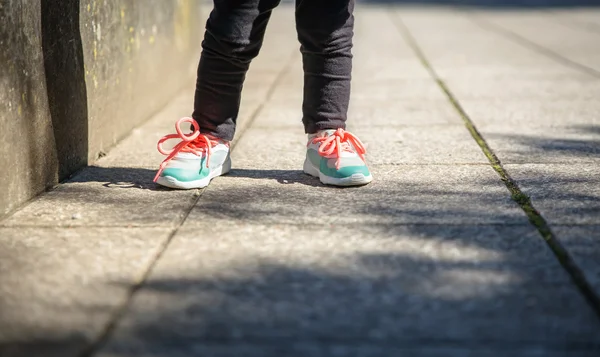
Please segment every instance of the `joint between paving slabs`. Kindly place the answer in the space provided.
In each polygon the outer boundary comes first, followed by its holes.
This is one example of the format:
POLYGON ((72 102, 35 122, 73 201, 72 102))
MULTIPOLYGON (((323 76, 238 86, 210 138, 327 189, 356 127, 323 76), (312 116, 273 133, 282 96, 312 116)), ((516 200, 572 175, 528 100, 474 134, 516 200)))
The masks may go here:
POLYGON ((124 300, 115 310, 104 327, 96 337, 95 339, 78 354, 78 357, 91 357, 103 347, 109 340, 121 320, 127 312, 130 306, 134 296, 143 286, 146 281, 153 271, 156 265, 168 248, 170 244, 175 237, 202 196, 203 190, 194 190, 192 199, 189 206, 186 210, 183 216, 168 236, 161 243, 157 248, 145 268, 140 269, 138 276, 134 280, 124 300))
POLYGON ((600 71, 565 57, 554 51, 538 44, 521 35, 494 23, 485 20, 480 17, 470 14, 465 10, 465 16, 472 22, 481 28, 497 34, 509 40, 530 50, 534 51, 554 60, 555 61, 570 68, 597 78, 600 78, 600 71))
POLYGON ((237 140, 233 142, 229 151, 233 151, 248 129, 253 125, 257 118, 264 108, 265 104, 271 99, 276 89, 284 78, 286 73, 290 70, 295 60, 298 55, 298 51, 294 51, 286 63, 271 84, 264 98, 260 104, 252 113, 249 118, 248 122, 240 131, 237 140))
MULTIPOLYGON (((195 190, 193 194, 193 200, 184 215, 166 239, 160 244, 155 253, 151 258, 146 268, 141 270, 139 276, 135 279, 133 284, 129 290, 124 301, 115 311, 104 328, 100 333, 79 355, 79 357, 91 357, 107 343, 123 317, 127 312, 135 294, 141 289, 156 265, 168 248, 174 238, 187 219, 193 209, 199 201, 206 188, 195 190)), ((249 121, 238 137, 238 141, 252 124, 260 113, 265 104, 272 96, 276 87, 278 86, 296 58, 297 54, 293 54, 272 83, 263 101, 251 115, 249 121)), ((231 146, 231 152, 236 147, 237 141, 231 146)))
POLYGON ((580 21, 576 18, 575 18, 570 14, 561 14, 556 12, 552 10, 543 10, 547 13, 553 15, 552 18, 553 22, 559 23, 563 25, 572 29, 579 30, 584 30, 589 32, 600 33, 600 25, 592 22, 580 21), (560 17, 557 16, 560 15, 560 17))
POLYGON ((545 219, 534 206, 530 199, 519 187, 509 174, 491 148, 487 143, 463 108, 444 82, 437 74, 408 28, 397 13, 391 10, 390 15, 402 37, 419 59, 448 99, 463 121, 467 129, 482 151, 509 191, 512 199, 516 202, 526 215, 531 223, 537 230, 565 271, 570 275, 571 279, 596 313, 597 317, 600 318, 600 298, 591 286, 582 270, 577 265, 552 231, 545 219))

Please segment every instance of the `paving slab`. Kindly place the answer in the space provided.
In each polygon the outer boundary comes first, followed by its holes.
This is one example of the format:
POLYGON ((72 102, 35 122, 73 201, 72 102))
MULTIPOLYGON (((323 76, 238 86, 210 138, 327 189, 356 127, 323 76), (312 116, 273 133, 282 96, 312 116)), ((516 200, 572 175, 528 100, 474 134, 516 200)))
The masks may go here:
MULTIPOLYGON (((414 78, 406 79, 403 78, 399 79, 391 79, 378 81, 377 83, 363 82, 352 83, 352 100, 428 100, 439 101, 445 98, 443 94, 432 80, 428 78, 414 78)), ((294 83, 279 87, 273 94, 274 101, 296 101, 302 98, 303 95, 302 86, 294 83)))
POLYGON ((284 102, 275 100, 266 102, 260 109, 260 111, 253 121, 251 128, 251 130, 261 130, 265 132, 272 130, 279 132, 285 130, 289 132, 300 133, 304 134, 304 127, 302 123, 302 99, 300 97, 284 102))
POLYGON ((286 224, 318 224, 355 223, 369 224, 412 223, 525 223, 527 218, 509 196, 494 170, 488 166, 470 165, 460 166, 438 165, 380 165, 371 167, 375 179, 373 183, 362 188, 338 189, 324 186, 315 178, 304 174, 301 170, 303 159, 282 158, 274 164, 270 164, 260 167, 257 162, 249 166, 241 166, 239 160, 229 175, 214 180, 188 218, 185 224, 200 224, 208 217, 217 224, 228 224, 232 221, 286 224))
POLYGON ((95 228, 91 227, 67 229, 18 227, 14 228, 0 228, 0 344, 0 355, 5 357, 40 356, 63 357, 78 356, 82 349, 99 335, 111 318, 113 313, 126 299, 130 286, 136 282, 155 254, 160 244, 167 238, 170 230, 163 228, 95 228))
POLYGON ((561 80, 551 79, 487 79, 483 78, 471 81, 463 81, 456 79, 450 79, 445 81, 451 92, 460 99, 502 99, 506 101, 525 98, 536 101, 543 100, 549 101, 569 99, 575 101, 592 101, 600 99, 600 80, 589 79, 585 78, 571 79, 559 79, 561 80))
POLYGON ((597 258, 600 257, 600 224, 594 225, 552 225, 552 229, 562 244, 568 251, 575 262, 585 273, 587 279, 597 293, 600 293, 600 259, 597 258))
POLYGON ((401 130, 406 127, 420 127, 424 132, 428 126, 444 124, 462 124, 462 121, 455 109, 451 104, 448 99, 436 100, 376 100, 368 101, 354 98, 351 102, 347 124, 353 129, 371 128, 375 127, 380 128, 390 128, 390 130, 401 130))
POLYGON ((444 93, 439 88, 430 78, 425 79, 416 79, 382 80, 372 84, 368 83, 359 83, 353 84, 352 99, 360 101, 375 98, 378 100, 426 100, 439 101, 445 99, 444 93))
POLYGON ((356 132, 367 147, 369 156, 369 162, 374 165, 395 164, 479 164, 486 165, 490 163, 463 124, 459 124, 453 125, 439 125, 426 127, 385 128, 364 128, 356 132))
POLYGON ((522 191, 530 197, 534 206, 547 221, 559 241, 569 252, 598 295, 600 292, 600 232, 597 228, 600 221, 600 166, 596 164, 584 164, 568 163, 570 164, 504 165, 511 176, 516 180, 522 191))
POLYGON ((468 85, 499 80, 509 81, 516 79, 521 81, 552 80, 570 80, 587 79, 589 75, 557 61, 553 58, 525 46, 499 33, 481 25, 474 21, 471 13, 462 13, 450 10, 428 10, 411 11, 402 8, 392 14, 396 21, 401 21, 408 29, 440 77, 446 80, 452 79, 458 84, 468 85))
MULTIPOLYGON (((400 127, 394 128, 361 126, 355 130, 354 126, 350 126, 349 130, 360 138, 367 149, 367 157, 369 165, 408 164, 418 165, 435 164, 475 164, 488 165, 489 162, 463 125, 438 125, 427 127, 400 127)), ((273 161, 274 153, 286 158, 276 159, 284 162, 282 166, 272 165, 273 169, 282 168, 295 168, 301 169, 306 152, 307 137, 301 128, 277 129, 266 130, 262 128, 251 128, 241 140, 232 156, 235 168, 241 166, 248 168, 265 168, 265 161, 273 161), (261 150, 260 146, 268 146, 269 150, 261 150)))
POLYGON ((183 346, 179 344, 173 348, 165 349, 159 348, 152 350, 148 347, 149 352, 143 352, 139 349, 126 350, 122 348, 115 348, 109 351, 103 351, 97 356, 104 357, 155 357, 159 356, 172 357, 186 357, 194 354, 218 357, 232 357, 241 355, 251 357, 278 356, 301 357, 378 357, 399 356, 403 355, 421 357, 502 357, 508 355, 518 357, 570 357, 575 354, 579 357, 596 357, 598 352, 591 349, 566 349, 562 350, 533 347, 529 348, 515 347, 507 347, 500 349, 495 347, 463 348, 452 346, 423 346, 411 348, 400 348, 383 344, 381 342, 369 344, 365 343, 357 343, 347 344, 332 342, 323 342, 319 344, 308 341, 295 341, 280 345, 237 342, 234 347, 223 344, 210 344, 206 343, 183 346))
POLYGON ((517 131, 524 126, 534 126, 559 129, 564 128, 568 130, 583 130, 593 131, 595 127, 600 127, 600 100, 596 98, 587 100, 579 98, 567 98, 552 100, 541 99, 537 100, 518 98, 512 98, 508 100, 501 98, 479 99, 461 98, 460 104, 470 117, 477 123, 478 127, 487 125, 502 124, 514 127, 517 131))
POLYGON ((476 17, 500 27, 504 31, 518 35, 535 44, 534 46, 539 46, 573 62, 586 66, 597 72, 598 78, 600 78, 600 32, 590 30, 584 27, 576 27, 554 20, 556 15, 542 11, 532 11, 524 12, 508 11, 510 12, 478 13, 476 17), (545 31, 538 31, 541 27, 545 31))
POLYGON ((483 135, 489 145, 503 163, 517 164, 536 163, 587 163, 593 165, 600 165, 600 127, 584 125, 578 126, 565 122, 562 127, 552 126, 534 125, 526 123, 513 125, 500 124, 478 125, 479 132, 483 135))
POLYGON ((113 167, 88 167, 73 179, 36 199, 2 222, 2 226, 59 227, 87 227, 92 226, 115 227, 146 226, 169 227, 177 225, 197 199, 198 191, 175 191, 160 187, 152 182, 156 171, 148 169, 113 167))
POLYGON ((598 224, 600 215, 600 166, 596 164, 528 164, 524 165, 505 165, 508 172, 517 182, 523 191, 530 196, 534 205, 551 224, 598 224))
POLYGON ((353 87, 363 84, 376 84, 383 81, 402 79, 428 79, 429 75, 408 45, 403 41, 386 9, 378 8, 361 7, 360 15, 355 17, 355 37, 353 51, 353 87))
POLYGON ((568 26, 580 28, 584 28, 590 31, 600 32, 600 10, 596 7, 579 7, 577 8, 553 9, 552 12, 555 16, 553 16, 553 20, 558 21, 568 26))
POLYGON ((506 349, 544 352, 554 350, 588 352, 600 347, 600 323, 570 283, 531 226, 502 227, 498 226, 436 226, 338 225, 330 227, 315 225, 251 225, 241 222, 218 226, 210 219, 202 225, 182 229, 156 268, 152 277, 136 297, 129 312, 100 356, 185 354, 200 351, 212 356, 213 350, 228 356, 238 354, 242 345, 263 349, 264 355, 288 355, 301 345, 307 356, 322 355, 319 350, 337 345, 345 347, 343 355, 361 355, 361 348, 378 346, 386 351, 421 348, 425 344, 430 348, 480 348, 498 352, 506 349))

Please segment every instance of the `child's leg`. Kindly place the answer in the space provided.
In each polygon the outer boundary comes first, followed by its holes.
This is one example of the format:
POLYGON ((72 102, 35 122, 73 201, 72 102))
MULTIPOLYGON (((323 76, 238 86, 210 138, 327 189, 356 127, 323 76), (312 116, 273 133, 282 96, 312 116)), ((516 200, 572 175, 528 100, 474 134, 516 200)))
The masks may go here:
POLYGON ((296 8, 297 29, 303 55, 304 83, 303 121, 306 133, 316 135, 309 135, 306 158, 303 169, 306 173, 319 178, 322 183, 339 186, 355 186, 367 184, 373 180, 365 161, 366 149, 358 138, 345 130, 351 85, 352 58, 353 20, 354 0, 298 0, 296 8))
POLYGON ((351 52, 352 44, 354 19, 353 15, 354 5, 354 0, 297 0, 296 11, 297 30, 303 56, 304 84, 303 121, 306 133, 312 134, 325 129, 345 128, 350 95, 352 63, 352 56, 351 52))
POLYGON ((207 133, 228 141, 233 140, 238 113, 243 83, 251 61, 258 53, 261 47, 267 24, 273 9, 279 4, 280 0, 214 0, 214 8, 207 22, 202 54, 198 70, 193 117, 198 123, 203 133, 207 133))

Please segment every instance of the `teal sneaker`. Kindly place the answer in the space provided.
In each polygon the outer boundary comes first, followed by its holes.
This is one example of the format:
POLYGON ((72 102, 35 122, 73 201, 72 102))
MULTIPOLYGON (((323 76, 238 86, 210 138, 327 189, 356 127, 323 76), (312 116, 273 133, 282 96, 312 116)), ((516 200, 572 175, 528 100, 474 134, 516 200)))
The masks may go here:
POLYGON ((184 118, 177 121, 176 128, 177 134, 170 134, 159 140, 157 147, 159 152, 168 157, 162 163, 153 181, 165 187, 177 189, 194 189, 206 187, 213 178, 227 173, 231 170, 230 147, 228 142, 215 137, 201 134, 197 122, 191 118, 184 118), (170 150, 165 150, 162 146, 164 142, 171 139, 181 139, 180 143, 170 150), (190 134, 183 134, 180 126, 185 123, 192 124, 194 131, 190 134))
POLYGON ((342 129, 335 130, 325 130, 309 136, 306 159, 304 165, 304 172, 315 177, 319 177, 321 182, 325 184, 339 186, 356 186, 368 184, 372 181, 372 176, 366 164, 365 159, 366 149, 360 140, 352 134, 342 129))

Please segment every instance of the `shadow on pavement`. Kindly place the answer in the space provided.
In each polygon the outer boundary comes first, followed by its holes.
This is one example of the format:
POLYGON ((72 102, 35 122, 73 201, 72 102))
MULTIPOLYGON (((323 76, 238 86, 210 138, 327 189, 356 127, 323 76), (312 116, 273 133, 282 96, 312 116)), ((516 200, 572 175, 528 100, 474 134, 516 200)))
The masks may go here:
POLYGON ((73 337, 53 339, 51 338, 42 338, 34 340, 9 342, 0 342, 0 356, 5 357, 52 357, 77 356, 80 352, 90 342, 83 336, 73 336, 73 337))
POLYGON ((477 355, 530 356, 532 350, 544 356, 589 356, 600 349, 600 325, 541 245, 530 244, 538 239, 529 228, 488 227, 484 228, 414 226, 373 229, 374 238, 363 237, 365 241, 379 241, 383 247, 390 247, 389 241, 399 240, 407 249, 374 249, 370 252, 340 254, 333 245, 330 254, 321 250, 316 257, 303 257, 302 244, 291 240, 282 250, 283 257, 265 258, 265 249, 245 247, 247 260, 210 258, 204 259, 224 263, 223 268, 195 263, 182 257, 182 263, 191 263, 175 277, 161 277, 165 270, 160 271, 147 283, 105 352, 111 356, 128 356, 132 352, 150 356, 402 356, 463 356, 478 350, 477 355))
POLYGON ((484 136, 494 139, 499 139, 511 143, 511 153, 519 156, 525 159, 532 154, 532 151, 553 157, 559 157, 566 160, 579 159, 596 159, 600 158, 600 126, 588 125, 577 125, 563 127, 560 134, 551 133, 543 137, 534 135, 514 134, 501 134, 489 133, 484 136), (557 135, 565 136, 567 137, 556 137, 557 135))
MULTIPOLYGON (((212 229, 199 231, 197 239, 215 239, 215 246, 226 244, 244 254, 230 256, 223 249, 197 254, 192 243, 170 255, 177 260, 175 270, 157 269, 142 289, 105 351, 108 357, 143 356, 397 356, 464 355, 474 351, 496 355, 531 356, 533 351, 545 356, 592 356, 600 350, 600 324, 556 261, 535 229, 524 222, 522 212, 493 211, 493 207, 512 204, 504 188, 498 200, 498 180, 473 178, 465 187, 457 177, 440 178, 438 183, 411 181, 401 174, 383 184, 378 183, 353 191, 311 187, 315 180, 298 171, 272 170, 235 170, 228 176, 218 180, 241 181, 241 186, 215 184, 205 192, 200 205, 192 212, 195 218, 212 217, 212 229), (270 237, 261 232, 252 243, 252 231, 235 231, 235 227, 260 225, 274 217, 284 222, 301 221, 312 212, 316 215, 343 215, 356 218, 355 222, 320 225, 319 231, 332 234, 316 235, 311 224, 272 223, 270 237), (467 224, 446 223, 456 216, 467 224), (265 242, 264 238, 279 239, 279 243, 265 242), (406 220, 421 224, 400 224, 406 220), (247 238, 250 242, 237 245, 247 238)), ((94 182, 96 202, 120 210, 119 203, 129 210, 155 204, 159 193, 152 182, 155 170, 91 167, 66 184, 94 182), (151 195, 142 202, 114 195, 113 188, 131 190, 148 190, 151 195)), ((45 341, 30 340, 5 343, 0 349, 2 356, 51 356, 52 348, 63 351, 81 342, 68 340, 45 341)), ((600 203, 600 197, 584 197, 584 192, 564 192, 564 200, 594 200, 600 203)), ((118 280, 89 282, 86 289, 112 284, 128 285, 118 280)), ((74 203, 91 199, 82 186, 78 195, 68 196, 74 203)), ((532 184, 544 184, 544 177, 531 177, 532 184)), ((198 244, 198 249, 209 249, 212 244, 198 244)), ((598 183, 598 178, 588 177, 589 184, 598 183)))
MULTIPOLYGON (((171 253, 178 261, 174 270, 158 269, 144 285, 106 349, 107 356, 291 356, 396 356, 467 355, 475 351, 494 355, 595 356, 600 350, 600 323, 535 230, 516 207, 496 177, 456 176, 441 171, 431 180, 424 180, 435 165, 396 165, 391 173, 375 167, 380 178, 371 185, 353 190, 332 190, 298 170, 266 170, 236 169, 217 181, 204 194, 189 219, 211 218, 212 228, 198 233, 198 239, 215 239, 215 245, 225 244, 244 253, 233 257, 214 249, 211 254, 171 253), (319 225, 320 236, 312 228, 320 218, 338 216, 344 220, 319 225), (266 225, 273 231, 267 235, 235 228, 266 225)), ((159 204, 160 199, 174 194, 152 183, 155 169, 89 167, 62 186, 70 195, 57 195, 56 202, 83 205, 93 200, 95 205, 124 212, 159 204), (115 194, 116 189, 132 193, 125 196, 115 194), (142 198, 135 190, 146 192, 142 198)), ((564 207, 557 215, 594 214, 600 211, 600 196, 585 187, 600 187, 600 177, 561 177, 556 195, 548 198, 554 207, 564 207), (570 202, 586 202, 585 207, 573 208, 570 202)), ((26 337, 0 344, 0 356, 64 356, 90 342, 85 337, 34 340, 26 337)), ((559 150, 570 156, 588 155, 590 151, 578 145, 548 146, 544 139, 526 138, 524 142, 546 151, 559 150)), ((533 170, 522 183, 530 187, 546 187, 549 181, 546 172, 533 170)), ((129 285, 118 280, 89 282, 85 289, 110 284, 129 285)), ((600 134, 598 126, 573 127, 594 135, 600 134)), ((147 224, 155 217, 143 216, 137 224, 147 224)), ((468 173, 476 172, 476 167, 463 166, 468 173)), ((212 246, 203 242, 198 249, 212 246)))

